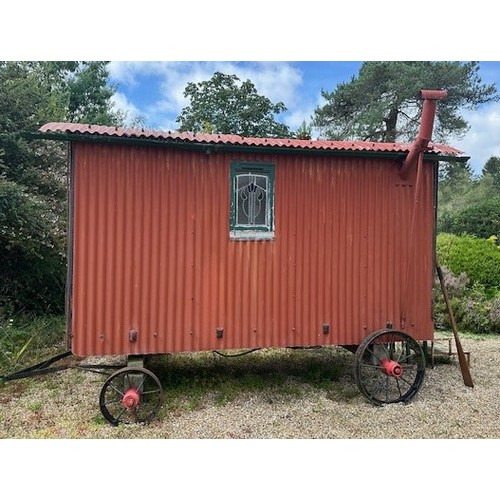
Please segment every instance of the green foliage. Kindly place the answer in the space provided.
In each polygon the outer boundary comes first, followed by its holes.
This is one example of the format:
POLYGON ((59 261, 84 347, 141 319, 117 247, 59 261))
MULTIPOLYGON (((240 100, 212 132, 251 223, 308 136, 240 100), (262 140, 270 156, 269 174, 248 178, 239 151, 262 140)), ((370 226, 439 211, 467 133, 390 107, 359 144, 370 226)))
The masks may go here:
POLYGON ((460 236, 448 234, 439 234, 437 238, 436 247, 437 255, 441 265, 445 266, 452 272, 457 275, 465 273, 470 280, 471 285, 483 285, 486 290, 500 290, 500 248, 496 243, 496 238, 483 239, 468 235, 460 236))
POLYGON ((340 84, 333 92, 321 91, 326 104, 315 109, 314 125, 323 129, 323 135, 329 139, 355 139, 388 142, 403 140, 412 140, 416 137, 422 104, 418 96, 420 89, 447 89, 448 98, 438 104, 435 134, 439 141, 450 135, 461 135, 467 131, 468 125, 459 111, 464 108, 475 109, 477 105, 498 99, 495 86, 483 84, 478 74, 479 66, 477 62, 417 61, 400 61, 378 62, 372 61, 363 63, 357 76, 349 82, 340 84))
MULTIPOLYGON (((478 282, 472 283, 464 272, 456 275, 443 266, 443 274, 453 313, 459 329, 479 334, 500 333, 500 288, 489 288, 478 282)), ((436 329, 451 330, 451 323, 437 278, 433 289, 434 307, 434 320, 436 329)))
POLYGON ((176 121, 180 124, 179 129, 181 131, 218 133, 223 134, 236 134, 248 137, 290 137, 290 132, 287 126, 276 121, 274 116, 287 110, 282 102, 274 104, 266 97, 258 94, 253 83, 249 79, 243 82, 235 75, 227 75, 216 71, 210 80, 195 83, 191 82, 187 84, 183 96, 190 99, 190 105, 184 108, 176 121))
POLYGON ((0 318, 0 375, 6 375, 33 365, 45 360, 52 355, 58 354, 62 351, 65 327, 65 320, 63 316, 45 316, 37 318, 17 316, 13 318, 0 318))
MULTIPOLYGON (((446 286, 457 323, 460 329, 477 333, 500 333, 500 248, 496 243, 496 237, 485 239, 468 235, 460 236, 448 234, 438 234, 436 249, 439 261, 443 268, 446 286)), ((434 310, 436 327, 449 330, 451 326, 437 280, 434 289, 434 310)))
POLYGON ((453 214, 469 205, 475 194, 475 183, 473 179, 472 170, 468 163, 455 162, 440 164, 439 175, 438 204, 438 232, 444 232, 441 223, 453 214))
POLYGON ((486 163, 480 178, 475 178, 469 164, 460 162, 446 163, 440 165, 439 178, 437 220, 437 226, 438 232, 446 232, 459 235, 465 232, 480 237, 487 237, 498 234, 497 202, 495 201, 500 195, 500 188, 495 184, 494 169, 495 163, 491 161, 493 157, 486 163), (468 217, 473 217, 473 222, 469 223, 468 217))
POLYGON ((107 63, 70 61, 52 62, 36 61, 32 62, 0 62, 0 260, 0 315, 22 312, 59 313, 63 311, 65 274, 66 192, 66 147, 61 144, 33 139, 29 134, 36 131, 44 123, 52 121, 81 121, 119 126, 123 117, 113 111, 111 99, 114 89, 107 85, 107 63))
POLYGON ((500 157, 493 156, 488 159, 483 168, 482 173, 482 177, 486 179, 490 182, 492 187, 500 193, 500 157))
POLYGON ((0 178, 0 250, 2 262, 0 288, 0 317, 22 311, 35 311, 55 314, 63 312, 64 285, 65 281, 64 230, 57 215, 52 211, 50 204, 42 197, 29 194, 27 189, 13 182, 0 178))
POLYGON ((294 134, 293 133, 294 138, 308 140, 310 140, 312 136, 312 124, 309 124, 304 120, 301 125, 294 134))
POLYGON ((500 237, 500 195, 495 198, 487 199, 478 202, 453 214, 449 214, 443 219, 440 230, 457 235, 465 234, 464 233, 482 238, 488 238, 494 235, 498 240, 500 237))
POLYGON ((112 109, 111 99, 116 89, 107 83, 109 76, 107 68, 107 62, 101 61, 90 61, 88 62, 81 62, 77 67, 72 78, 69 78, 66 83, 67 87, 68 101, 68 119, 73 122, 87 123, 105 125, 121 125, 125 119, 124 115, 112 109))
POLYGON ((199 408, 207 398, 212 398, 216 404, 224 404, 242 393, 262 392, 270 389, 275 390, 283 396, 295 396, 303 387, 293 388, 291 381, 304 385, 319 389, 334 389, 342 373, 352 362, 350 353, 339 349, 326 347, 314 349, 263 349, 244 356, 241 351, 225 357, 210 353, 188 353, 154 357, 149 366, 160 379, 165 392, 168 411, 181 407, 190 409, 199 408))

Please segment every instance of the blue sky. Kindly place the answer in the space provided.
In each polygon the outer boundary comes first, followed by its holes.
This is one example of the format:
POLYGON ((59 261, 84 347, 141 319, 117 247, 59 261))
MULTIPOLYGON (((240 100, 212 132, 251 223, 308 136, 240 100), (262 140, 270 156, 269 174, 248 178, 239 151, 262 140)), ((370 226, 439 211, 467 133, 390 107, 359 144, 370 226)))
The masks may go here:
MULTIPOLYGON (((110 66, 113 82, 117 84, 116 106, 128 112, 130 117, 143 116, 148 126, 167 130, 176 128, 175 119, 186 103, 182 95, 186 83, 210 78, 214 71, 233 72, 242 79, 250 79, 260 92, 275 102, 283 101, 289 110, 282 119, 293 128, 309 118, 321 100, 320 89, 333 90, 339 82, 347 81, 358 72, 361 60, 430 60, 491 61, 481 63, 481 75, 485 83, 495 83, 500 92, 500 51, 497 16, 483 14, 491 11, 491 4, 485 0, 476 0, 474 8, 430 0, 404 4, 397 0, 333 2, 324 0, 297 4, 287 2, 260 0, 237 4, 228 0, 192 0, 186 3, 155 0, 131 8, 120 1, 87 0, 85 7, 60 0, 27 3, 21 0, 7 3, 2 8, 2 29, 0 33, 0 60, 100 60, 113 61, 110 66), (240 63, 229 63, 224 61, 247 61, 240 63)), ((471 165, 478 175, 489 156, 500 155, 500 102, 463 113, 472 128, 463 139, 449 142, 471 156, 471 165)))
MULTIPOLYGON (((266 96, 273 102, 283 101, 287 108, 287 112, 277 117, 295 130, 304 120, 309 121, 316 107, 322 104, 321 89, 332 91, 339 83, 348 81, 357 74, 362 63, 353 61, 325 61, 279 62, 263 61, 227 62, 223 61, 157 62, 146 61, 128 62, 112 61, 109 66, 112 81, 117 87, 115 102, 118 108, 126 111, 130 121, 139 116, 148 128, 164 130, 175 130, 178 125, 175 120, 188 101, 182 95, 187 83, 191 81, 197 82, 211 78, 215 71, 236 75, 242 80, 250 79, 256 86, 258 92, 266 96)), ((487 104, 474 111, 467 110, 463 113, 470 125, 470 130, 461 140, 454 139, 449 142, 471 157, 470 163, 476 174, 480 173, 485 162, 492 155, 500 156, 500 103, 487 104)), ((485 84, 495 83, 500 93, 500 62, 480 62, 480 76, 485 84)))

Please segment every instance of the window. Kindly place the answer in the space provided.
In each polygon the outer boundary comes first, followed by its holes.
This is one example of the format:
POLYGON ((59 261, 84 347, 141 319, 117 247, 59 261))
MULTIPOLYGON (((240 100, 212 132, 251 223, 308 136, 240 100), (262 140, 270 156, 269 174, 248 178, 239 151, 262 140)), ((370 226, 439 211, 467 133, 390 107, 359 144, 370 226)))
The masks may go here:
POLYGON ((274 165, 265 163, 232 162, 231 167, 231 177, 230 235, 232 239, 274 239, 274 165))

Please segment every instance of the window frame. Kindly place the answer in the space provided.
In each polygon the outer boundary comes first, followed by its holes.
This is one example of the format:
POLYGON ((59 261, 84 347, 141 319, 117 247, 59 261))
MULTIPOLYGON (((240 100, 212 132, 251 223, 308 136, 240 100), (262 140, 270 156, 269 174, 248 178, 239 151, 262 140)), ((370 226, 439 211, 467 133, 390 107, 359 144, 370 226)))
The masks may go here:
POLYGON ((232 161, 230 167, 230 208, 229 227, 231 239, 256 240, 265 240, 274 239, 274 203, 275 195, 274 191, 275 181, 275 167, 274 163, 266 162, 244 161, 232 161), (267 178, 268 188, 266 194, 266 208, 269 218, 269 223, 264 225, 247 225, 237 224, 237 203, 236 194, 237 190, 236 183, 237 177, 241 174, 246 174, 265 175, 267 178))

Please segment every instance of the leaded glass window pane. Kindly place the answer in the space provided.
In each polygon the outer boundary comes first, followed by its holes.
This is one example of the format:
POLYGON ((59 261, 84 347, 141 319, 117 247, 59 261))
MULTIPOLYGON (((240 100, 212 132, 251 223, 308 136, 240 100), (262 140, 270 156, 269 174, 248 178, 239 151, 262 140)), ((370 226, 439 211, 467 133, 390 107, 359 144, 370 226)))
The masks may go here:
POLYGON ((231 195, 230 216, 230 235, 231 239, 250 240, 274 240, 274 167, 273 163, 259 162, 233 161, 231 165, 230 184, 231 195))
POLYGON ((270 209, 269 204, 269 176, 249 173, 237 174, 235 179, 236 185, 235 193, 236 221, 236 226, 269 226, 270 209))

